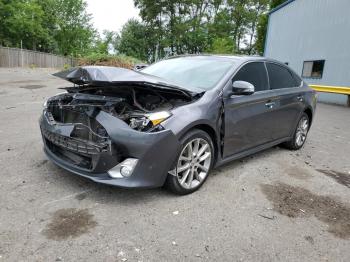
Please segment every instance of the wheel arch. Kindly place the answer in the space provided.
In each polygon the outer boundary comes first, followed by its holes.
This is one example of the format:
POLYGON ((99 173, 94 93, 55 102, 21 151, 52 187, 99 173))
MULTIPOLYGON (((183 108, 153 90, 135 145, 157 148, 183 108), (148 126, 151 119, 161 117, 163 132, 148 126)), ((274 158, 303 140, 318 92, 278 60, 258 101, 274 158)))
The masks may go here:
POLYGON ((192 130, 197 129, 201 130, 205 132, 209 135, 212 140, 212 141, 214 148, 214 163, 212 164, 215 164, 217 160, 219 149, 217 134, 214 128, 211 126, 207 124, 201 123, 203 124, 197 124, 193 126, 192 126, 188 129, 182 134, 182 137, 186 134, 192 130))
POLYGON ((311 126, 313 119, 313 113, 311 108, 309 107, 308 107, 304 110, 304 114, 305 112, 309 118, 310 125, 308 126, 311 126))

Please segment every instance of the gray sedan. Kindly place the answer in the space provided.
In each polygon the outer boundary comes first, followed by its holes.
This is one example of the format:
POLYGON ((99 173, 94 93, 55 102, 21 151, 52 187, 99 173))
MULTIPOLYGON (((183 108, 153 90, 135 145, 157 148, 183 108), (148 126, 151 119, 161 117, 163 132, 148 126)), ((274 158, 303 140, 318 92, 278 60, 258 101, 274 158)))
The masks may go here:
POLYGON ((94 66, 74 68, 54 74, 75 84, 65 88, 65 92, 50 98, 45 102, 43 113, 40 119, 40 126, 44 144, 44 150, 50 160, 67 170, 90 179, 96 182, 128 188, 151 188, 165 186, 177 194, 186 194, 194 192, 203 185, 211 169, 231 161, 280 144, 292 150, 300 149, 304 144, 314 116, 316 105, 316 95, 299 76, 287 66, 279 62, 261 57, 217 56, 207 56, 202 55, 176 57, 158 62, 138 71, 112 67, 100 67, 94 66))

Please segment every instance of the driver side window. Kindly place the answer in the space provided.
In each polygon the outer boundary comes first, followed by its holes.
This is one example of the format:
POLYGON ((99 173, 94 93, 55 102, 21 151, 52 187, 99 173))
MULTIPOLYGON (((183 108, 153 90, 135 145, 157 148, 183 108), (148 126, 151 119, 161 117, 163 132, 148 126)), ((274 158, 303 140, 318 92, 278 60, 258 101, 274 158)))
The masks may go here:
POLYGON ((239 70, 233 78, 232 81, 245 81, 250 83, 254 85, 255 89, 255 92, 259 91, 263 91, 268 89, 268 83, 266 70, 263 62, 253 62, 245 65, 239 70))

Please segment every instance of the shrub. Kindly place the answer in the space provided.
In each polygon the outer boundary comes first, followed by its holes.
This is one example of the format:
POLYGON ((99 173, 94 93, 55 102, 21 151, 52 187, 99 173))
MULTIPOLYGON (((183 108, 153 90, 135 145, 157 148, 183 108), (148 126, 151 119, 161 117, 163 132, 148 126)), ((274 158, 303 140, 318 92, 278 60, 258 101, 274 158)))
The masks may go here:
POLYGON ((97 53, 94 53, 79 59, 78 61, 78 65, 93 65, 112 66, 121 67, 130 69, 134 67, 135 64, 141 63, 143 62, 139 60, 132 57, 127 56, 123 55, 109 55, 97 53))

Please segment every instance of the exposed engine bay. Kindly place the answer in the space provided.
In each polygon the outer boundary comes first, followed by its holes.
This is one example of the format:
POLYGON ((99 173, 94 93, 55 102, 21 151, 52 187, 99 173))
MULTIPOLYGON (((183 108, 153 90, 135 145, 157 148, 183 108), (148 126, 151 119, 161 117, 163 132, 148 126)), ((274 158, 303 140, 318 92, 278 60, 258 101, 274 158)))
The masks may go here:
POLYGON ((159 123, 171 115, 169 111, 174 108, 185 104, 195 100, 195 98, 177 91, 169 89, 160 89, 138 86, 132 87, 128 86, 115 88, 111 87, 91 86, 65 88, 68 92, 57 95, 49 99, 46 103, 45 107, 51 122, 75 124, 76 128, 71 136, 84 139, 95 142, 103 142, 108 136, 104 128, 95 120, 95 116, 102 110, 122 120, 129 125, 132 129, 143 132, 155 132, 163 129, 159 123))

